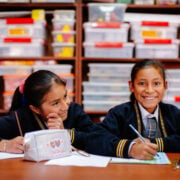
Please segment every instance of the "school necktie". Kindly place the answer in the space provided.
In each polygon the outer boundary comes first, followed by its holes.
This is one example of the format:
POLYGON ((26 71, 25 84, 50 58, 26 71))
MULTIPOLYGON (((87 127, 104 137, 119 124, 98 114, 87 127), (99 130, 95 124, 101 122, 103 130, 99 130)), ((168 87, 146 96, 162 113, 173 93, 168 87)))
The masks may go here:
POLYGON ((155 138, 156 137, 157 129, 157 122, 155 117, 151 117, 153 118, 147 118, 146 133, 147 137, 150 138, 155 138))

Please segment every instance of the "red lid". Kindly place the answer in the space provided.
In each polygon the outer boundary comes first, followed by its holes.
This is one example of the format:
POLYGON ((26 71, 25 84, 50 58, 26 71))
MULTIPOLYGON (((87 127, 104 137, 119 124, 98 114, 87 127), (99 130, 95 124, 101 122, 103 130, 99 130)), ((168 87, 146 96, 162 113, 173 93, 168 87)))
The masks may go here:
POLYGON ((114 48, 114 47, 117 48, 115 47, 122 48, 123 47, 123 43, 119 42, 95 42, 95 47, 103 47, 107 48, 105 47, 114 48))
POLYGON ((175 98, 174 96, 174 101, 176 102, 180 102, 180 96, 176 96, 175 98))
POLYGON ((31 43, 32 41, 32 39, 30 38, 4 38, 4 42, 7 43, 31 43))
POLYGON ((144 39, 144 44, 172 44, 172 40, 170 39, 144 39))
POLYGON ((141 24, 143 26, 167 26, 165 27, 169 26, 169 22, 165 22, 155 21, 142 21, 141 24))
POLYGON ((121 27, 121 23, 119 22, 93 22, 92 25, 93 28, 120 28, 121 27))
POLYGON ((35 21, 31 18, 7 18, 6 20, 6 24, 33 24, 34 22, 35 21))

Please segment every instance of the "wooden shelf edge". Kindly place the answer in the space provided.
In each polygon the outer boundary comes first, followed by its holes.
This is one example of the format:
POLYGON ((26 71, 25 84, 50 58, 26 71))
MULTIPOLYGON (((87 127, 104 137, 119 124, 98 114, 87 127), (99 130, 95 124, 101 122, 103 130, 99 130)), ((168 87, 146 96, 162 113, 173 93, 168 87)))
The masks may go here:
POLYGON ((51 56, 45 56, 41 57, 0 57, 0 61, 7 60, 21 60, 19 61, 28 60, 26 61, 30 60, 28 61, 37 60, 42 60, 43 61, 50 60, 65 61, 75 61, 75 57, 67 58, 62 58, 51 56))

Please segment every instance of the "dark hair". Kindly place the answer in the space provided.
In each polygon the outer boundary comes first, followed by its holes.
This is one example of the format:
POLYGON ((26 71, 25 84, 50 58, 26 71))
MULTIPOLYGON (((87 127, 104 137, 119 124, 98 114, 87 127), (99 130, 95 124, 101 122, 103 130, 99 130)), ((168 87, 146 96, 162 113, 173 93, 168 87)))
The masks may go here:
POLYGON ((24 105, 32 105, 36 107, 38 107, 42 104, 43 98, 50 90, 54 82, 58 84, 60 84, 64 86, 66 85, 66 82, 59 77, 59 76, 52 72, 47 70, 41 70, 34 72, 30 75, 28 77, 25 81, 24 86, 24 92, 22 95, 19 91, 19 86, 15 91, 14 96, 12 102, 10 110, 15 110, 18 108, 23 106, 24 105))
MULTIPOLYGON (((134 81, 138 72, 143 69, 149 67, 153 67, 158 70, 160 74, 161 74, 165 84, 166 78, 165 69, 162 63, 159 61, 154 60, 150 59, 146 59, 144 60, 138 61, 133 67, 131 71, 131 81, 133 85, 134 83, 134 81)), ((134 101, 135 100, 134 93, 131 93, 130 98, 131 101, 134 101)))

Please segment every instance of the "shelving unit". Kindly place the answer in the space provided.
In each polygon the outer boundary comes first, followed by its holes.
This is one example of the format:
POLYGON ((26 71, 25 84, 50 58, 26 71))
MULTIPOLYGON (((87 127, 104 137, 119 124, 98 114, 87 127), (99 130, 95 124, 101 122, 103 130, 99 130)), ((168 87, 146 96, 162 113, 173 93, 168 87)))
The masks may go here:
MULTIPOLYGON (((135 62, 141 60, 136 58, 128 59, 119 59, 97 58, 87 58, 83 56, 83 48, 82 44, 84 39, 83 32, 83 22, 87 21, 88 17, 88 13, 87 4, 81 0, 76 0, 76 3, 0 3, 0 12, 15 11, 30 11, 33 9, 43 9, 47 11, 51 11, 57 9, 74 9, 76 12, 75 17, 76 15, 76 23, 75 27, 76 33, 76 39, 75 56, 71 58, 57 58, 52 56, 51 49, 48 49, 48 52, 46 56, 38 58, 32 57, 34 58, 18 58, 0 57, 0 61, 5 60, 28 60, 26 61, 32 60, 36 61, 37 60, 41 60, 45 61, 50 60, 55 60, 60 63, 68 63, 73 65, 73 72, 75 75, 74 87, 75 91, 75 102, 82 104, 82 82, 87 79, 86 74, 88 70, 87 64, 91 62, 103 62, 118 63, 116 62, 123 63, 130 63, 135 62)), ((131 5, 131 4, 127 6, 126 12, 150 13, 173 14, 179 14, 180 10, 180 5, 173 5, 169 6, 161 5, 131 5)), ((156 59, 163 62, 166 66, 171 68, 180 67, 180 58, 176 59, 156 59)), ((107 112, 88 112, 93 118, 96 116, 102 116, 107 112)), ((49 25, 52 18, 51 14, 48 14, 47 19, 49 25)), ((0 112, 2 115, 3 110, 0 112)))

